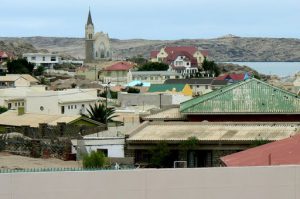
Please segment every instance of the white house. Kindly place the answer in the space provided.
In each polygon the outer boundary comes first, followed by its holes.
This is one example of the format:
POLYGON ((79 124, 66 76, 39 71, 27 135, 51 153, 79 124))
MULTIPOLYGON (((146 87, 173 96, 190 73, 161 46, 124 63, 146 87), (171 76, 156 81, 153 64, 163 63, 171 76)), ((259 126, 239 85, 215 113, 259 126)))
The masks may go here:
POLYGON ((72 140, 72 153, 76 154, 78 152, 84 152, 89 153, 93 151, 100 151, 104 153, 106 157, 117 158, 124 158, 124 152, 125 138, 124 136, 114 137, 106 137, 108 136, 100 137, 86 137, 86 136, 81 140, 72 140))
POLYGON ((30 75, 26 74, 6 74, 6 76, 0 76, 0 88, 4 88, 21 87, 28 87, 33 85, 37 85, 37 84, 39 81, 35 78, 30 75))
POLYGON ((32 63, 36 66, 43 66, 49 68, 53 68, 54 65, 62 63, 61 62, 61 58, 60 56, 56 54, 46 53, 25 53, 24 55, 23 53, 23 58, 27 59, 28 62, 32 63))
POLYGON ((26 102, 26 98, 28 94, 28 93, 33 92, 37 93, 41 93, 46 91, 45 86, 41 85, 35 85, 37 86, 26 87, 22 87, 10 88, 0 89, 0 105, 9 109, 16 109, 19 107, 25 107, 26 102))
POLYGON ((26 100, 25 113, 33 113, 53 115, 60 115, 58 114, 67 115, 80 115, 81 113, 86 114, 88 109, 89 105, 94 105, 98 100, 97 93, 97 89, 67 89, 69 90, 57 91, 46 91, 42 93, 31 92, 27 95, 26 100))
POLYGON ((198 72, 198 67, 195 66, 193 59, 192 59, 188 56, 182 55, 178 55, 176 59, 170 64, 170 69, 168 70, 173 71, 179 73, 183 76, 189 76, 198 72))

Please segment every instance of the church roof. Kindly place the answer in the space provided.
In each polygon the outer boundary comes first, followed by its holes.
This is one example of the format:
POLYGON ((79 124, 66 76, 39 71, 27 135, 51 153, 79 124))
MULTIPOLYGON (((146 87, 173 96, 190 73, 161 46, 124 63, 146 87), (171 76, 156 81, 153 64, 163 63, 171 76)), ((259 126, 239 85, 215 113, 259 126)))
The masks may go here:
POLYGON ((252 79, 245 80, 240 82, 223 87, 220 89, 182 103, 180 109, 181 113, 186 114, 237 114, 241 113, 264 114, 300 114, 300 97, 294 94, 256 79, 252 77, 252 79))
POLYGON ((87 23, 88 26, 90 24, 93 25, 91 14, 90 9, 89 11, 87 23))

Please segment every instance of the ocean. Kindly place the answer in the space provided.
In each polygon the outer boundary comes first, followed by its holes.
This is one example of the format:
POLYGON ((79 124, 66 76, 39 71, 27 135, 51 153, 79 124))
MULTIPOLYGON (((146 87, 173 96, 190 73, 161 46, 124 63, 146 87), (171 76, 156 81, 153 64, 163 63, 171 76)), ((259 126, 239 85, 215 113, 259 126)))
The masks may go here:
POLYGON ((231 63, 241 65, 245 65, 250 67, 254 69, 260 73, 268 75, 276 75, 282 77, 290 76, 295 74, 298 72, 300 72, 300 62, 225 62, 227 63, 231 63))

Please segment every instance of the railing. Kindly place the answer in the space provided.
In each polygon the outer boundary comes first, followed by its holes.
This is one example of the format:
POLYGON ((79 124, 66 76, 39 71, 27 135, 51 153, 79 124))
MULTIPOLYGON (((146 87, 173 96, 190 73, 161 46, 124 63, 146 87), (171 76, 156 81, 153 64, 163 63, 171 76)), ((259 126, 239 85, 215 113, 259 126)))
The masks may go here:
POLYGON ((11 173, 24 173, 41 172, 77 172, 94 171, 107 171, 124 170, 131 170, 135 169, 130 167, 122 168, 121 167, 117 169, 113 168, 39 168, 21 169, 0 169, 0 174, 11 173))

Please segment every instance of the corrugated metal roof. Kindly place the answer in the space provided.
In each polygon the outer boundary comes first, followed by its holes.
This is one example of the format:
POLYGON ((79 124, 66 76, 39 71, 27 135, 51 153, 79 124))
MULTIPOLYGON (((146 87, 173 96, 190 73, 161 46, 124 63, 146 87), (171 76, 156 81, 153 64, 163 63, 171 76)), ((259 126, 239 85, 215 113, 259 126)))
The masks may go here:
POLYGON ((163 140, 170 141, 181 141, 186 140, 190 137, 194 136, 200 141, 239 141, 244 142, 244 141, 267 140, 275 141, 276 140, 280 140, 291 136, 296 134, 300 132, 300 123, 233 123, 225 122, 221 123, 199 122, 147 122, 142 124, 140 128, 137 128, 128 139, 129 142, 142 141, 159 141, 163 140))
POLYGON ((253 148, 237 153, 222 157, 221 159, 226 166, 260 166, 275 165, 300 164, 300 133, 290 138, 274 142, 253 148))
POLYGON ((149 88, 148 92, 160 92, 173 91, 180 92, 184 89, 185 85, 186 84, 151 84, 150 88, 149 88))
POLYGON ((300 114, 300 97, 294 94, 268 84, 262 81, 253 78, 244 81, 226 86, 220 89, 206 94, 188 101, 182 103, 180 109, 181 113, 189 114, 202 113, 216 114, 229 113, 290 113, 296 113, 300 114))

